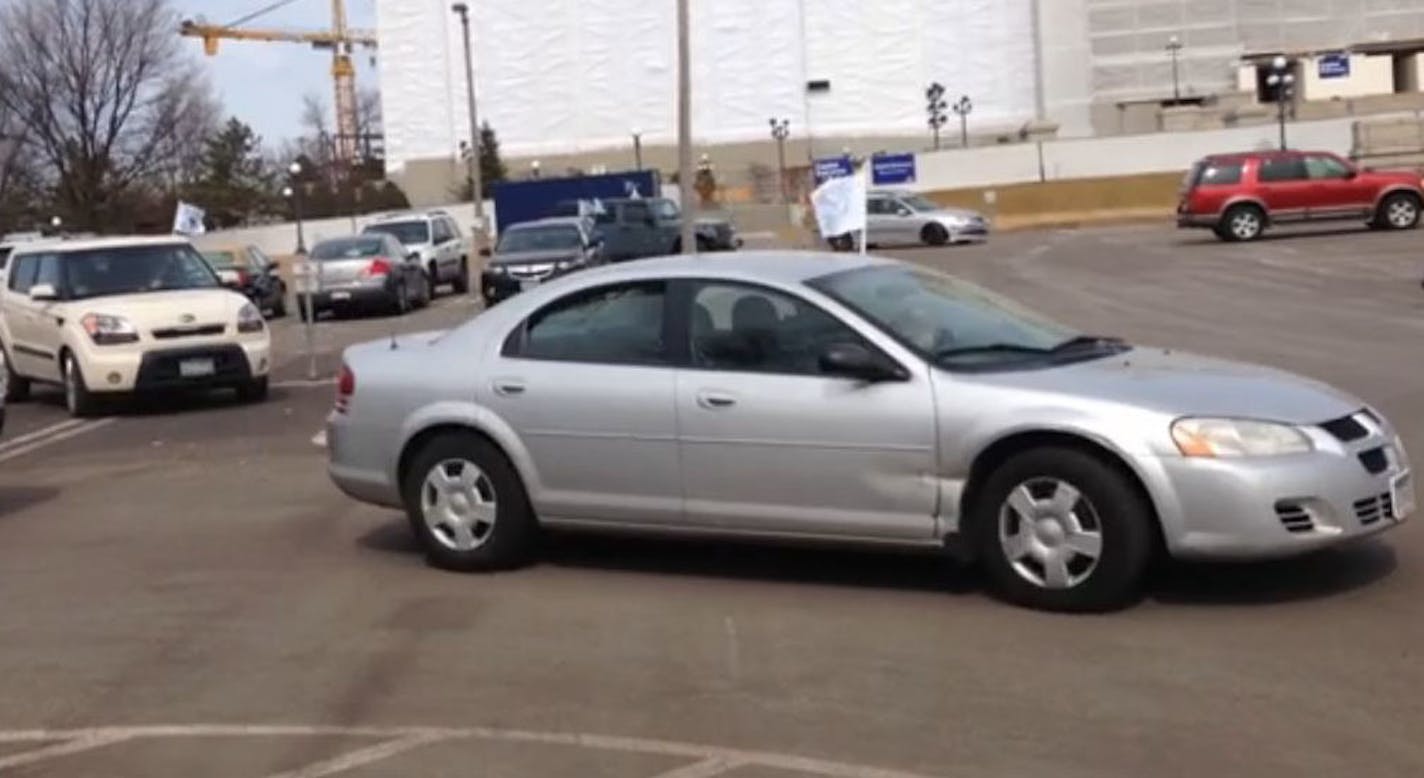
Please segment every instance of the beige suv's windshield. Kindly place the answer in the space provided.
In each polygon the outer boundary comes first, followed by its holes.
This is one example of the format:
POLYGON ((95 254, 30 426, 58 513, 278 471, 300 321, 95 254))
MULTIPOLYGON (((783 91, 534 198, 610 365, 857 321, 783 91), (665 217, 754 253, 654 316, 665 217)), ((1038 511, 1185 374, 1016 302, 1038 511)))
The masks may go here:
POLYGON ((66 299, 79 299, 136 293, 209 288, 218 288, 219 282, 202 256, 186 245, 111 248, 66 252, 48 255, 31 254, 18 257, 11 274, 20 274, 16 280, 18 284, 33 283, 37 277, 43 282, 43 265, 47 257, 57 257, 60 271, 57 292, 66 299))

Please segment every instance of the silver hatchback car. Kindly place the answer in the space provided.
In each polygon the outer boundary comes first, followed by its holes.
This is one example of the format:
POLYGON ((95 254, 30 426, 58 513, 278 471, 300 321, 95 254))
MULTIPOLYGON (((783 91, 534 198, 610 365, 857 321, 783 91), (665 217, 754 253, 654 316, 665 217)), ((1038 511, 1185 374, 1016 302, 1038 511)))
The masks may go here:
POLYGON ((830 254, 756 252, 715 258, 664 258, 609 266, 554 280, 451 330, 349 348, 327 432, 331 477, 353 498, 405 511, 430 560, 439 567, 485 571, 529 560, 541 526, 957 549, 979 560, 999 594, 1017 603, 1055 610, 1101 610, 1132 602, 1157 551, 1184 558, 1264 558, 1302 553, 1379 532, 1400 522, 1415 506, 1407 459, 1391 424, 1362 402, 1324 385, 1278 371, 1082 335, 953 277, 889 260, 830 254))

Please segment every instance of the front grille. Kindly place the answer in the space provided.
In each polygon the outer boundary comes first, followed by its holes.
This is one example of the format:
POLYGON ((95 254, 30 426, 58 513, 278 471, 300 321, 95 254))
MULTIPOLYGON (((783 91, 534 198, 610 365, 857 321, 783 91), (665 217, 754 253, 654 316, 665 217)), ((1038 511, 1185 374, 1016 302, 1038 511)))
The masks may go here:
POLYGON ((1324 429, 1339 440, 1346 443, 1362 439, 1368 436, 1369 431, 1351 415, 1325 422, 1319 425, 1324 429))
POLYGON ((1284 528, 1289 532, 1298 534, 1311 532, 1314 528, 1314 522, 1308 511, 1298 503, 1286 501, 1281 501, 1276 504, 1275 509, 1279 519, 1284 528))
POLYGON ((1375 523, 1381 519, 1393 516, 1393 506, 1392 497, 1388 492, 1376 497, 1366 498, 1356 501, 1353 505, 1357 517, 1361 524, 1367 526, 1375 523))
POLYGON ((1361 452, 1358 456, 1361 463, 1370 474, 1378 474, 1383 472, 1389 467, 1389 459, 1384 448, 1380 447, 1361 452))
POLYGON ((153 330, 152 334, 155 339, 166 340, 188 337, 220 335, 225 332, 225 324, 210 324, 194 326, 162 328, 153 330))
POLYGON ((204 384, 236 384, 251 379, 251 373, 246 354, 239 345, 228 345, 205 348, 186 348, 149 352, 143 356, 136 381, 137 389, 156 389, 204 384), (214 371, 210 376, 189 378, 182 375, 180 364, 186 359, 212 359, 214 371))
POLYGON ((527 266, 511 266, 508 271, 511 276, 520 280, 542 280, 552 273, 554 266, 551 264, 527 266))

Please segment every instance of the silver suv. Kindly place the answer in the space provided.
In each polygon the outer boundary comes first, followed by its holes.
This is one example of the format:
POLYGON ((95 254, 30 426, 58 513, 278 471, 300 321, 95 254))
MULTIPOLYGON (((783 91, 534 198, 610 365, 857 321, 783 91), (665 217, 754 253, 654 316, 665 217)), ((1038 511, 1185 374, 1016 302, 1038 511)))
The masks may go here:
POLYGON ((426 272, 432 294, 438 285, 449 283, 455 293, 465 294, 469 288, 469 251, 467 242, 454 218, 444 211, 433 210, 384 216, 367 225, 362 232, 369 234, 387 234, 397 238, 409 255, 418 258, 426 272))

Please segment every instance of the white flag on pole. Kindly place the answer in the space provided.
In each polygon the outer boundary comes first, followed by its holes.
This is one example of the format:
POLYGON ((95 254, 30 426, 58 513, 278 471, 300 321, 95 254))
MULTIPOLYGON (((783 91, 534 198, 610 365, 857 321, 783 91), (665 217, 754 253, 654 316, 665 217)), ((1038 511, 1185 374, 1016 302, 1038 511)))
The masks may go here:
POLYGON ((863 171, 851 175, 833 178, 825 182, 811 193, 811 199, 820 232, 825 237, 830 238, 865 230, 867 219, 867 185, 863 171))
POLYGON ((206 231, 204 222, 205 216, 205 211, 199 207, 180 201, 177 205, 174 221, 173 232, 177 234, 192 235, 203 235, 206 231))

